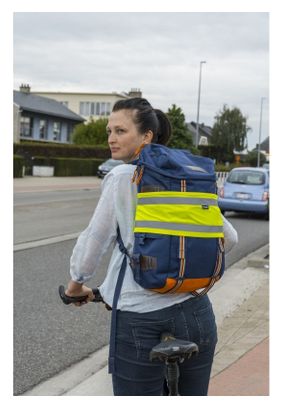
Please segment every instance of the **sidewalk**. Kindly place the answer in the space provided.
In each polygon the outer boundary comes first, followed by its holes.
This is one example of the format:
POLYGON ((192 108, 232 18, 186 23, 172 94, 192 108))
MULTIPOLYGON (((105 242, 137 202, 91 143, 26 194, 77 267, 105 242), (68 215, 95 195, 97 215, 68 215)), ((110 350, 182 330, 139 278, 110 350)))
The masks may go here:
MULTIPOLYGON (((218 342, 211 377, 209 396, 258 396, 269 395, 269 355, 268 351, 269 337, 269 276, 268 261, 266 257, 269 253, 269 246, 266 245, 243 259, 227 270, 224 277, 211 291, 209 296, 214 308, 218 329, 218 342)), ((48 396, 108 396, 112 395, 111 377, 107 371, 108 345, 85 359, 35 387, 22 395, 27 396, 48 396)))
POLYGON ((15 193, 28 192, 37 192, 67 190, 95 189, 100 188, 102 180, 95 176, 83 177, 42 177, 26 176, 23 178, 17 178, 13 179, 13 185, 15 193))

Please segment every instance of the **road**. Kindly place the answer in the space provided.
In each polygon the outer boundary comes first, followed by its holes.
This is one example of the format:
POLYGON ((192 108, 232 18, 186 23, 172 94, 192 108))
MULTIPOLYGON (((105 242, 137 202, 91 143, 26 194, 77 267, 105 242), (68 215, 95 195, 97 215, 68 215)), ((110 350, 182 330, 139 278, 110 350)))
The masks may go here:
MULTIPOLYGON (((60 283, 66 283, 69 279, 69 259, 76 240, 67 240, 54 244, 46 245, 14 252, 14 393, 18 395, 35 385, 88 355, 108 343, 110 313, 101 305, 88 304, 82 308, 67 307, 62 304, 57 293, 57 288, 60 283)), ((91 190, 15 194, 14 223, 15 243, 30 242, 49 237, 78 232, 85 228, 93 212, 99 197, 99 189, 91 190)), ((226 256, 227 267, 254 250, 267 243, 269 239, 269 222, 258 217, 228 213, 228 218, 238 231, 240 240, 238 247, 226 256)), ((89 286, 96 286, 101 282, 105 273, 110 254, 103 258, 99 274, 89 282, 89 286)))
POLYGON ((92 190, 68 191, 31 192, 27 193, 16 193, 14 196, 14 243, 28 242, 50 237, 79 232, 87 225, 99 198, 100 194, 100 188, 90 189, 92 190))

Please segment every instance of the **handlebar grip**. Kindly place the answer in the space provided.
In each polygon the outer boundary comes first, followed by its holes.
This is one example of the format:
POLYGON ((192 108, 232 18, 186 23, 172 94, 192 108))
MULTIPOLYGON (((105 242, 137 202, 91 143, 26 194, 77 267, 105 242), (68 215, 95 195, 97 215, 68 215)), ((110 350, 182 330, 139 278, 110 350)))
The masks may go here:
MULTIPOLYGON (((59 289, 59 295, 64 304, 68 305, 72 303, 83 302, 87 299, 87 296, 84 296, 72 297, 65 294, 65 289, 63 285, 60 285, 58 289, 59 289)), ((95 289, 92 289, 94 296, 93 302, 103 302, 103 300, 99 291, 98 288, 93 288, 95 289)))

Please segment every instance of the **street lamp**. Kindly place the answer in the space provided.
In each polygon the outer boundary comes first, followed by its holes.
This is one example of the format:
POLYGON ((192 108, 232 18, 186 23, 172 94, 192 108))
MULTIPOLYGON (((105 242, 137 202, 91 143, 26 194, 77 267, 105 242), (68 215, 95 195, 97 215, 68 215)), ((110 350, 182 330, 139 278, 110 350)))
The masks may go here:
POLYGON ((260 117, 259 134, 258 148, 257 161, 257 167, 260 167, 260 151, 261 137, 262 121, 262 108, 264 99, 268 99, 266 97, 262 97, 261 100, 260 117))
POLYGON ((201 78, 202 68, 202 64, 206 63, 206 61, 200 61, 199 81, 198 96, 198 100, 197 115, 196 132, 196 137, 195 144, 196 148, 198 146, 199 134, 199 116, 200 102, 201 84, 201 78))

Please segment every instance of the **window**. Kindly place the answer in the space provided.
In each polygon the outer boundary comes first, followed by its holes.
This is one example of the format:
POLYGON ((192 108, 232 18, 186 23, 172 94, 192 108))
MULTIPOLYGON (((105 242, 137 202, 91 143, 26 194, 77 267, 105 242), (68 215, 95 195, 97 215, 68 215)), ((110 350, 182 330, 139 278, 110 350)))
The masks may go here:
POLYGON ((61 105, 62 104, 67 107, 68 107, 68 101, 61 101, 61 105))
POLYGON ((57 141, 61 139, 61 123, 59 122, 54 122, 53 125, 53 140, 57 140, 57 141))
POLYGON ((82 102, 80 102, 79 111, 80 115, 83 115, 83 109, 84 103, 82 102))
POLYGON ((106 114, 106 103, 102 102, 100 105, 100 114, 103 116, 107 115, 106 114))
POLYGON ((106 116, 110 115, 111 104, 108 102, 80 102, 80 107, 79 111, 81 115, 85 116, 89 116, 93 115, 98 116, 106 116))
POLYGON ((109 116, 111 112, 111 106, 110 102, 107 102, 106 105, 106 115, 109 116))
POLYGON ((91 115, 95 115, 95 112, 96 102, 92 102, 91 105, 90 113, 91 115))
POLYGON ((230 175, 228 176, 227 181, 230 183, 238 184, 257 185, 261 185, 265 183, 265 177, 264 173, 256 171, 251 170, 233 170, 235 171, 231 171, 230 175))
POLYGON ((39 123, 39 135, 40 139, 46 139, 47 131, 47 121, 45 120, 40 120, 39 123))
POLYGON ((98 101, 96 104, 96 115, 98 115, 99 117, 100 113, 100 104, 98 101))
POLYGON ((32 137, 33 122, 33 118, 29 117, 21 116, 20 123, 20 136, 23 137, 32 137))
POLYGON ((111 111, 110 113, 110 103, 108 102, 101 102, 100 105, 100 115, 102 116, 106 116, 110 115, 111 111))
POLYGON ((71 143, 71 135, 73 131, 74 126, 72 124, 68 123, 67 128, 67 133, 66 142, 71 143))

